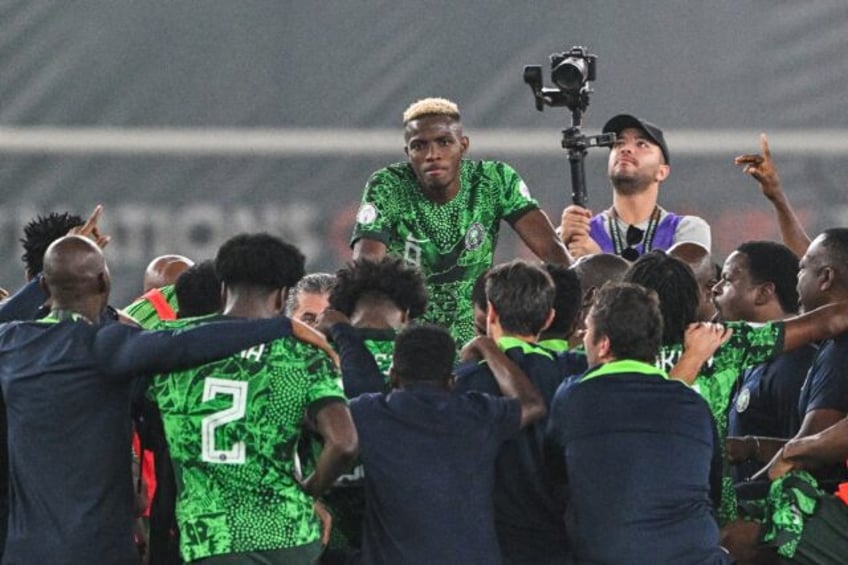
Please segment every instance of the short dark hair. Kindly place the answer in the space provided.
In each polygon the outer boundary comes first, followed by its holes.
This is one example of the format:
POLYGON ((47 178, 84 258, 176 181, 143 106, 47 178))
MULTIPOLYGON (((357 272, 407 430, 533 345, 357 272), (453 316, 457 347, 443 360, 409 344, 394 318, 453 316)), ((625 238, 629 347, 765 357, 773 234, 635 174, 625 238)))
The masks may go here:
POLYGON ((352 315, 360 299, 367 295, 381 296, 387 298, 403 311, 408 311, 410 319, 418 318, 427 310, 427 291, 423 274, 418 268, 407 264, 400 258, 386 257, 378 262, 362 259, 354 261, 337 271, 335 276, 336 280, 330 293, 329 300, 330 307, 343 313, 348 316, 352 315))
POLYGON ((84 221, 81 217, 67 212, 61 213, 52 212, 45 216, 39 215, 24 226, 24 238, 19 240, 23 245, 24 252, 21 257, 25 264, 27 273, 31 276, 35 276, 43 270, 43 260, 45 252, 51 243, 67 234, 72 228, 83 225, 84 221))
POLYGON ((305 275, 305 258, 297 247, 267 233, 256 233, 254 234, 238 234, 227 241, 219 248, 215 261, 216 272, 221 282, 228 286, 248 285, 270 289, 291 288, 305 275))
POLYGON ((582 307, 582 293, 580 280, 576 272, 564 265, 553 263, 545 263, 544 267, 553 280, 555 287, 555 297, 554 302, 555 318, 546 331, 561 333, 571 332, 582 307))
POLYGON ((222 308, 220 281, 217 276, 214 261, 206 260, 192 266, 181 273, 175 282, 174 289, 178 305, 178 317, 183 318, 205 315, 219 312, 222 308))
POLYGON ((624 282, 635 283, 655 291, 659 298, 663 324, 663 345, 683 344, 685 330, 689 324, 696 321, 700 300, 700 288, 692 270, 687 264, 659 250, 655 250, 641 256, 625 273, 624 282))
POLYGON ((472 288, 471 295, 471 300, 473 305, 483 311, 487 311, 486 282, 486 276, 488 273, 488 269, 476 279, 472 288))
POLYGON ((335 275, 328 273, 319 272, 307 274, 297 282, 297 284, 289 291, 286 304, 286 315, 290 315, 298 308, 300 295, 305 293, 308 294, 324 294, 330 292, 335 281, 335 275))
POLYGON ((595 294, 595 300, 589 315, 594 326, 594 336, 596 341, 605 336, 609 339, 611 353, 617 360, 630 359, 654 364, 661 347, 663 338, 663 318, 660 308, 660 300, 655 292, 637 284, 625 283, 607 283, 595 294))
POLYGON ((770 241, 752 241, 744 243, 735 250, 746 257, 751 281, 756 284, 771 282, 774 286, 776 296, 783 311, 789 313, 797 312, 799 296, 796 287, 799 264, 798 257, 785 245, 770 241))
MULTIPOLYGON (((821 245, 824 249, 829 263, 844 277, 848 272, 848 228, 830 228, 821 233, 822 238, 821 245)), ((837 281, 843 286, 848 286, 848 281, 837 281)))
POLYGON ((392 370, 401 381, 435 381, 447 379, 451 376, 456 356, 456 344, 448 331, 440 326, 425 324, 414 324, 406 327, 400 332, 395 340, 392 366, 392 370))
POLYGON ((508 332, 521 335, 535 335, 542 331, 554 304, 555 292, 554 282, 549 274, 542 268, 522 260, 516 260, 493 267, 486 276, 486 296, 498 315, 501 327, 508 332))

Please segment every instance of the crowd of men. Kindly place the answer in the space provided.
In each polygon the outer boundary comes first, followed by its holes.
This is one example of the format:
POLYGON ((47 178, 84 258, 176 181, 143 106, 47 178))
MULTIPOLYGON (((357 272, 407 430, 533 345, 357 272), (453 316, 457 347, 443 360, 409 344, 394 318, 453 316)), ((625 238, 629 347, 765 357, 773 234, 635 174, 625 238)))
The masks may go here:
POLYGON ((736 158, 774 206, 783 242, 745 241, 719 266, 711 255, 710 227, 702 218, 674 214, 659 205, 660 186, 670 175, 670 151, 660 127, 629 114, 614 116, 603 128, 617 137, 608 157, 613 204, 599 214, 571 204, 554 227, 516 171, 503 162, 470 160, 457 104, 431 97, 412 104, 403 115, 406 160, 377 171, 368 179, 351 241, 353 259, 334 273, 305 273, 306 259, 297 248, 267 233, 241 234, 223 242, 214 259, 196 263, 180 254, 154 257, 144 274, 143 294, 124 309, 112 307, 99 206, 87 220, 62 212, 33 219, 23 236, 26 284, 0 305, 0 382, 3 402, 0 548, 4 563, 298 564, 843 563, 848 557, 848 228, 831 228, 810 240, 786 199, 764 135, 760 153, 736 158), (492 265, 501 219, 512 227, 538 259, 492 265))

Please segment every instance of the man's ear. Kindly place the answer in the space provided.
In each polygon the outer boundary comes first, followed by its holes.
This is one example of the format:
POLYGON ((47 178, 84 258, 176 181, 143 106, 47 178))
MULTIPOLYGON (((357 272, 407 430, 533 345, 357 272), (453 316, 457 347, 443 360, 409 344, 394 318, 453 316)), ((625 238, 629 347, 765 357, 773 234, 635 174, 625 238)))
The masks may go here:
POLYGON ((556 316, 556 310, 552 307, 545 322, 539 333, 541 333, 548 329, 553 322, 556 316))
POLYGON ((487 301, 486 322, 487 335, 489 332, 489 328, 494 324, 499 323, 499 317, 493 305, 490 301, 487 301))
POLYGON ((51 296, 47 282, 45 277, 42 275, 41 279, 39 281, 39 286, 48 298, 51 296))
POLYGON ((287 294, 287 287, 283 287, 274 292, 274 302, 273 306, 275 311, 279 314, 283 314, 285 309, 287 294))
POLYGON ((595 345, 597 353, 598 360, 602 362, 606 362, 610 360, 612 356, 610 340, 608 336, 604 335, 599 340, 597 344, 595 345))
POLYGON ((823 291, 829 291, 834 287, 835 283, 836 274, 833 268, 828 266, 821 269, 819 288, 823 291))
POLYGON ((225 283, 222 282, 220 286, 220 293, 222 309, 227 303, 228 297, 228 290, 225 284, 225 283))
POLYGON ((461 151, 461 155, 465 155, 469 149, 470 145, 470 140, 468 136, 462 135, 459 140, 460 144, 461 151))
POLYGON ((98 293, 103 294, 108 294, 110 290, 110 281, 108 277, 105 272, 100 272, 97 276, 97 285, 98 293))
POLYGON ((655 176, 655 180, 660 183, 666 180, 670 174, 670 165, 666 164, 659 165, 659 167, 655 176))
POLYGON ((766 282, 757 286, 754 297, 754 304, 757 306, 766 305, 775 295, 775 288, 773 282, 766 282))

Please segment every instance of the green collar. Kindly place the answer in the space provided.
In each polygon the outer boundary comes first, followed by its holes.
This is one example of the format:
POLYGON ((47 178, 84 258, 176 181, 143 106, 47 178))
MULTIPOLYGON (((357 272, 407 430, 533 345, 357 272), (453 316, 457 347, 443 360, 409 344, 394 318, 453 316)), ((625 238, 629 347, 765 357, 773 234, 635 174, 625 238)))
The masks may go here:
POLYGON ((668 375, 663 371, 654 366, 640 361, 632 360, 616 360, 600 365, 586 373, 582 378, 581 382, 602 376, 628 373, 630 374, 635 373, 656 376, 658 376, 664 379, 669 379, 668 375))
POLYGON ((505 336, 500 338, 497 342, 498 347, 503 351, 515 348, 520 348, 524 354, 537 354, 542 355, 552 360, 554 359, 554 355, 551 352, 544 349, 535 344, 529 343, 514 337, 509 336, 505 336))
POLYGON ((569 350, 569 342, 564 339, 554 338, 542 340, 537 344, 543 347, 556 353, 560 353, 565 352, 569 350))
POLYGON ((58 323, 64 321, 71 321, 75 322, 79 321, 83 321, 90 324, 92 323, 88 318, 78 313, 69 310, 59 309, 53 309, 47 316, 37 321, 48 323, 58 323))

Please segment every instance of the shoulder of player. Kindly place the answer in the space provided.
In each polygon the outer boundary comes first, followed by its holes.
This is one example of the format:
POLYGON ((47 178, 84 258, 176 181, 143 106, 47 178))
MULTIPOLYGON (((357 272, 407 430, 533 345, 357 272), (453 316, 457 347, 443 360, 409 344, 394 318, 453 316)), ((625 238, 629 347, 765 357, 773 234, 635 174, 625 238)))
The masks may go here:
POLYGON ((288 360, 290 362, 299 362, 307 366, 312 366, 317 363, 324 364, 332 364, 330 357, 321 349, 310 344, 301 341, 292 336, 287 336, 275 340, 270 343, 272 355, 288 360))
POLYGON ((367 183, 367 187, 372 190, 383 185, 395 186, 413 183, 417 183, 414 172, 408 162, 396 162, 380 169, 372 173, 369 177, 367 183))

